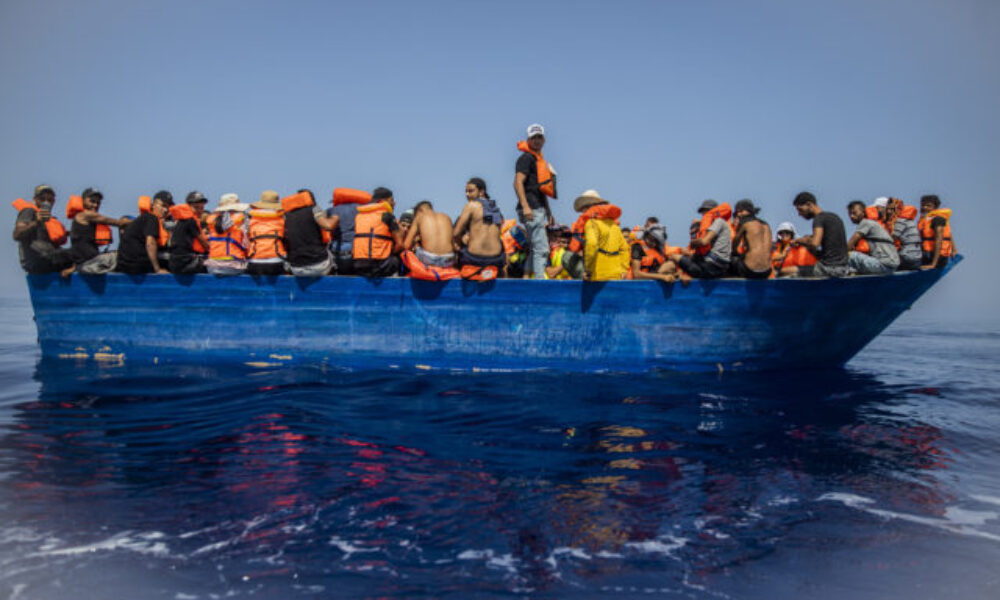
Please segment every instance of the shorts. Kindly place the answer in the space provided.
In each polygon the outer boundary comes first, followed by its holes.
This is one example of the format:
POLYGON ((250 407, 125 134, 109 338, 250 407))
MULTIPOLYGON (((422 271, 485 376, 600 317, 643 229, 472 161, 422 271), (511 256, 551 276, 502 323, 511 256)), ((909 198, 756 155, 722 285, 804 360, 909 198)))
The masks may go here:
POLYGON ((725 277, 728 271, 728 265, 716 261, 708 258, 704 255, 697 255, 693 257, 684 256, 680 260, 679 267, 692 277, 703 279, 715 279, 725 277))
POLYGON ((772 273, 771 268, 768 268, 762 271, 755 271, 746 266, 743 256, 737 256, 731 264, 731 271, 735 277, 750 279, 768 279, 772 273))
POLYGON ((459 254, 458 262, 460 265, 483 266, 490 266, 503 267, 506 262, 506 255, 502 252, 498 255, 486 257, 474 254, 463 248, 459 254))
POLYGON ((300 277, 321 277, 336 271, 336 265, 332 255, 328 252, 325 260, 313 264, 298 266, 287 265, 287 269, 295 276, 300 277))
POLYGON ((456 266, 456 260, 454 252, 450 252, 442 255, 429 252, 418 246, 414 249, 414 253, 419 261, 428 266, 443 268, 450 268, 456 266))
POLYGON ((823 278, 827 277, 840 278, 846 277, 850 274, 848 265, 842 265, 830 266, 819 262, 811 266, 802 266, 798 268, 800 277, 809 278, 823 278))
POLYGON ((368 259, 353 260, 354 274, 374 278, 382 278, 398 276, 400 272, 401 261, 398 255, 393 255, 385 259, 372 261, 368 259))

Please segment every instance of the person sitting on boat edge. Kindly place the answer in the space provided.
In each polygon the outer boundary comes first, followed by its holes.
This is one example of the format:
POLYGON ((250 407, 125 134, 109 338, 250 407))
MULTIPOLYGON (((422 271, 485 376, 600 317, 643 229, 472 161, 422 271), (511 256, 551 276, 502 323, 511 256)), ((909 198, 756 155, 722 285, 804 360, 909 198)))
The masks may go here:
POLYGON ((155 194, 146 207, 144 203, 149 197, 140 198, 140 215, 127 226, 122 233, 117 254, 117 271, 130 274, 144 274, 148 273, 163 274, 169 273, 160 257, 161 250, 167 247, 169 242, 162 224, 173 202, 172 194, 165 190, 161 190, 155 194))
POLYGON ((648 218, 644 228, 640 231, 636 241, 631 244, 631 277, 636 280, 649 279, 671 283, 675 281, 674 268, 667 257, 666 246, 667 235, 666 228, 658 223, 658 219, 648 218))
POLYGON ((176 274, 194 274, 207 272, 204 265, 205 259, 207 255, 208 241, 202 228, 204 209, 208 199, 199 191, 192 191, 186 197, 185 204, 170 206, 169 211, 176 222, 170 237, 170 258, 168 264, 169 272, 176 274))
POLYGON ((941 208, 941 201, 937 195, 923 195, 920 200, 921 216, 918 226, 922 242, 922 264, 921 269, 943 268, 956 253, 950 225, 951 209, 941 208))
POLYGON ((541 124, 533 123, 527 129, 527 139, 518 142, 517 149, 521 152, 515 164, 514 188, 517 199, 516 212, 527 233, 529 255, 524 264, 524 278, 544 279, 544 270, 548 260, 548 244, 545 227, 554 223, 548 199, 557 197, 554 171, 543 156, 542 149, 546 141, 545 129, 541 124))
POLYGON ((458 262, 461 268, 463 278, 472 279, 492 279, 501 276, 507 260, 501 233, 504 218, 496 204, 487 193, 487 184, 481 177, 471 177, 465 187, 466 203, 454 226, 453 241, 459 252, 458 262))
POLYGON ((403 246, 405 250, 412 251, 418 260, 426 266, 442 268, 454 268, 456 264, 453 240, 454 236, 451 218, 446 214, 434 211, 432 203, 428 200, 422 200, 415 205, 413 223, 407 233, 403 246))
POLYGON ((875 200, 873 205, 877 210, 879 222, 893 238, 900 260, 897 270, 902 271, 914 270, 920 268, 922 259, 920 234, 917 228, 917 218, 919 214, 917 207, 904 204, 901 199, 890 197, 880 197, 875 200))
POLYGON ((736 255, 732 260, 731 273, 737 277, 751 279, 768 279, 772 273, 770 257, 771 253, 772 236, 769 224, 756 216, 760 210, 750 199, 742 199, 735 204, 734 216, 739 222, 733 241, 733 248, 744 247, 746 251, 736 255))
POLYGON ((714 200, 708 199, 701 203, 697 211, 702 216, 700 220, 692 223, 692 232, 696 223, 698 226, 697 233, 693 233, 688 250, 673 253, 670 257, 673 266, 682 270, 679 276, 680 280, 685 283, 693 277, 703 279, 715 279, 724 277, 729 271, 732 249, 732 231, 729 224, 731 209, 727 203, 720 204, 714 200))
POLYGON ((221 195, 217 208, 206 219, 208 234, 208 258, 204 264, 209 274, 222 276, 243 274, 247 270, 248 237, 248 225, 246 212, 250 206, 240 201, 235 192, 221 195))
POLYGON ((891 274, 899 265, 900 260, 893 239, 883 226, 874 220, 866 218, 866 206, 861 200, 854 200, 847 205, 850 220, 857 226, 855 231, 847 243, 848 251, 848 262, 851 272, 862 275, 870 274, 875 275, 891 274))
POLYGON ((284 219, 278 192, 271 190, 265 190, 258 201, 251 204, 248 219, 246 240, 247 252, 247 260, 246 273, 250 275, 276 276, 285 274, 284 262, 286 255, 284 237, 284 219))
POLYGON ((805 246, 795 243, 796 234, 793 223, 785 222, 778 225, 777 235, 771 255, 771 259, 773 272, 776 277, 793 277, 798 276, 800 267, 816 265, 816 258, 805 246))
POLYGON ((793 199, 793 205, 800 216, 813 222, 813 231, 811 235, 799 237, 794 242, 803 245, 817 257, 817 263, 813 266, 799 266, 799 275, 803 277, 846 277, 849 273, 847 253, 847 238, 842 220, 835 214, 821 209, 814 195, 808 192, 801 192, 793 199))
POLYGON ((621 214, 621 209, 602 198, 596 190, 591 189, 584 192, 574 200, 574 211, 582 213, 577 222, 583 221, 584 237, 583 256, 585 279, 592 281, 620 280, 626 277, 630 266, 630 254, 628 245, 622 233, 618 220, 621 214))
POLYGON ((18 212, 12 236, 19 245, 19 257, 22 268, 29 274, 39 274, 56 272, 69 266, 72 262, 66 252, 57 248, 65 243, 68 237, 65 228, 52 214, 52 209, 55 203, 56 195, 53 187, 43 184, 35 187, 32 202, 26 202, 20 198, 11 203, 18 212))
POLYGON ((103 193, 93 187, 85 189, 79 197, 73 197, 67 206, 67 216, 72 222, 69 236, 72 245, 67 254, 74 264, 62 270, 61 275, 66 278, 75 271, 93 275, 107 273, 115 269, 117 262, 117 252, 107 250, 113 240, 110 226, 122 228, 130 223, 131 219, 124 217, 117 219, 105 216, 98 212, 103 199, 103 193))
POLYGON ((303 188, 293 195, 280 199, 284 215, 284 238, 287 251, 286 260, 286 270, 299 277, 321 277, 336 271, 336 264, 333 256, 328 247, 331 232, 337 229, 339 221, 338 215, 329 216, 315 201, 315 197, 311 190, 303 188))
POLYGON ((379 278, 397 276, 400 270, 400 260, 398 253, 402 250, 404 240, 401 234, 399 225, 393 213, 395 202, 392 191, 384 187, 379 187, 372 191, 370 203, 358 207, 355 222, 352 257, 354 272, 358 275, 379 278))

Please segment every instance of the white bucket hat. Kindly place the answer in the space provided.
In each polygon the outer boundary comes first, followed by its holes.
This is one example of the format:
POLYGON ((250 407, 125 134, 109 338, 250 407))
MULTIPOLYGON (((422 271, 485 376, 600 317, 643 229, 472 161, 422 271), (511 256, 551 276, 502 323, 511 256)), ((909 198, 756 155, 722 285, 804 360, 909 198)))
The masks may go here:
POLYGON ((245 212, 250 208, 248 204, 240 202, 237 194, 233 193, 227 193, 220 197, 219 203, 214 212, 228 211, 241 212, 245 212))

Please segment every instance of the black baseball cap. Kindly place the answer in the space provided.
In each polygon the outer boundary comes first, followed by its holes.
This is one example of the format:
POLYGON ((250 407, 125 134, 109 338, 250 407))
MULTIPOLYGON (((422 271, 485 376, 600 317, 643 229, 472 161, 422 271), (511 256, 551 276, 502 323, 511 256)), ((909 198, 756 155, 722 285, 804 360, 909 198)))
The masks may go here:
POLYGON ((95 196, 100 197, 98 198, 103 199, 103 193, 99 189, 92 187, 88 187, 82 192, 81 197, 83 198, 87 198, 95 196))
POLYGON ((185 201, 187 204, 202 203, 207 203, 207 199, 201 192, 197 191, 191 191, 187 196, 185 201))
POLYGON ((172 195, 169 191, 161 190, 156 193, 153 197, 154 201, 158 200, 162 201, 165 205, 170 206, 174 204, 172 195))

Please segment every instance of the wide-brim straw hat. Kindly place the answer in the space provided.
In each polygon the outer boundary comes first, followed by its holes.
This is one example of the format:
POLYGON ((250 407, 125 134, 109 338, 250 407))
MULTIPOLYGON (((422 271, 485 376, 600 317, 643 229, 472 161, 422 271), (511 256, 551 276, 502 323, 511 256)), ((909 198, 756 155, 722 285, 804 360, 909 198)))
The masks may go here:
POLYGON ((607 203, 608 201, 602 198, 596 190, 591 189, 585 191, 574 200, 574 210, 577 212, 582 212, 590 207, 598 204, 607 203))
POLYGON ((237 194, 232 193, 228 193, 221 196, 218 205, 213 212, 230 211, 239 212, 243 212, 249 209, 249 205, 245 203, 240 202, 237 194))
POLYGON ((280 197, 277 191, 271 190, 267 190, 261 193, 260 200, 250 205, 254 208, 268 210, 280 210, 281 208, 280 197))

